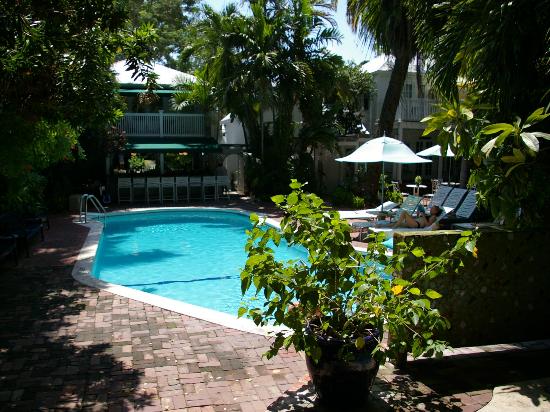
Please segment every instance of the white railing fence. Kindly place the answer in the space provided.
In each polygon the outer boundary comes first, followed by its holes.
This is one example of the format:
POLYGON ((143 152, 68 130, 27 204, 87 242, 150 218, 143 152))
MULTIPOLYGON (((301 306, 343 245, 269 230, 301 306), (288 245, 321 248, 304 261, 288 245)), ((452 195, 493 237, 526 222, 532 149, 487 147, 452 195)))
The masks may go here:
POLYGON ((205 121, 205 114, 193 114, 165 113, 161 112, 159 113, 126 113, 117 123, 118 128, 125 131, 127 136, 132 137, 202 137, 206 136, 205 121))

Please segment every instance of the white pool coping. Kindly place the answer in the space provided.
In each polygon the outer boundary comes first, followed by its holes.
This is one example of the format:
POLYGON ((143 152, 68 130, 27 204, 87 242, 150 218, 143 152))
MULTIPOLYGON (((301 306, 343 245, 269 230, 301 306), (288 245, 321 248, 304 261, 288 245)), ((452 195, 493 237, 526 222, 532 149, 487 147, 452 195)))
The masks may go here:
MULTIPOLYGON (((95 278, 92 273, 93 266, 104 224, 98 221, 91 221, 84 223, 76 222, 89 228, 88 234, 83 246, 80 251, 72 271, 72 277, 79 282, 87 286, 91 287, 178 313, 203 320, 226 327, 246 332, 266 336, 285 329, 278 327, 258 327, 251 319, 234 316, 226 313, 141 291, 120 285, 111 283, 95 278)), ((248 216, 252 213, 255 213, 264 218, 266 223, 276 228, 280 228, 279 222, 262 214, 233 208, 199 207, 180 207, 160 208, 143 208, 107 213, 108 216, 124 215, 129 213, 174 211, 183 210, 189 211, 194 210, 212 210, 236 213, 248 216)), ((364 248, 356 247, 359 252, 366 251, 364 248)))

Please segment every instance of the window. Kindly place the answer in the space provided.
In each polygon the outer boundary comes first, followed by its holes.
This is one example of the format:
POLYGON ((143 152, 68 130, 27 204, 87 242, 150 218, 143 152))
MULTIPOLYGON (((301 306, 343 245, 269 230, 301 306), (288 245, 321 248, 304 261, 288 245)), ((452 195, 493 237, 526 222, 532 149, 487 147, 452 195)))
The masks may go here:
POLYGON ((409 83, 408 83, 404 85, 403 93, 403 97, 406 98, 412 98, 413 96, 413 85, 409 83))

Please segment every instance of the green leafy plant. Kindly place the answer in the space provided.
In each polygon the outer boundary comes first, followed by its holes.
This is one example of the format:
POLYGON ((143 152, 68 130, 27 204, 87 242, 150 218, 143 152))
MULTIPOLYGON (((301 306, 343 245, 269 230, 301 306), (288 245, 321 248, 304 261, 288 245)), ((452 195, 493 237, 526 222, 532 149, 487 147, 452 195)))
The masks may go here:
POLYGON ((420 176, 416 176, 414 180, 416 185, 419 186, 421 183, 422 185, 422 177, 420 176))
POLYGON ((145 167, 145 159, 135 153, 132 153, 128 162, 130 170, 133 172, 137 172, 139 173, 143 171, 145 167))
POLYGON ((475 239, 470 232, 465 232, 455 245, 436 257, 427 256, 424 250, 411 244, 399 243, 399 252, 391 256, 386 255, 386 249, 380 242, 384 236, 370 238, 366 254, 356 251, 351 243, 350 225, 339 217, 338 212, 328 209, 317 195, 304 192, 302 184, 293 179, 291 186, 292 192, 287 196, 279 195, 271 198, 284 213, 279 230, 268 226, 256 215, 250 215, 254 226, 248 233, 246 248, 248 259, 241 273, 241 284, 243 295, 250 289, 255 290, 255 297, 263 296, 265 303, 260 304, 258 299, 244 300, 238 316, 248 315, 257 325, 283 326, 284 330, 277 331, 266 357, 271 358, 282 348, 293 346, 316 360, 320 359, 321 351, 316 336, 346 342, 339 354, 342 360, 353 358, 355 352, 364 348, 366 339, 370 336, 376 339, 377 346, 372 353, 375 358, 384 363, 387 357, 397 358, 409 349, 414 356, 441 354, 447 343, 437 339, 437 330, 449 327, 448 323, 432 305, 432 301, 442 297, 437 291, 425 287, 428 281, 442 274, 458 270, 463 254, 475 251, 475 239), (284 241, 289 245, 300 245, 308 251, 307 261, 293 261, 281 262, 275 259, 275 249, 284 241), (406 280, 399 277, 405 261, 417 268, 406 280), (387 344, 383 343, 376 331, 387 331, 391 338, 387 344))

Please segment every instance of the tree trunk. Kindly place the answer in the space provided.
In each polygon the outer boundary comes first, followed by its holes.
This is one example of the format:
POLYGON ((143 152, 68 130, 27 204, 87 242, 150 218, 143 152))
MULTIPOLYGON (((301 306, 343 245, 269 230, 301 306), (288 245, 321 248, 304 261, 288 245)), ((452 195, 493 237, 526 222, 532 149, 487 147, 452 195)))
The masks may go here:
POLYGON ((462 188, 466 188, 469 177, 470 163, 470 161, 464 158, 463 157, 461 161, 460 178, 460 187, 462 188))
POLYGON ((381 136, 385 132, 388 136, 392 136, 396 114, 400 99, 402 90, 407 76, 409 63, 411 59, 411 53, 405 52, 395 56, 395 62, 382 106, 376 137, 381 136))

